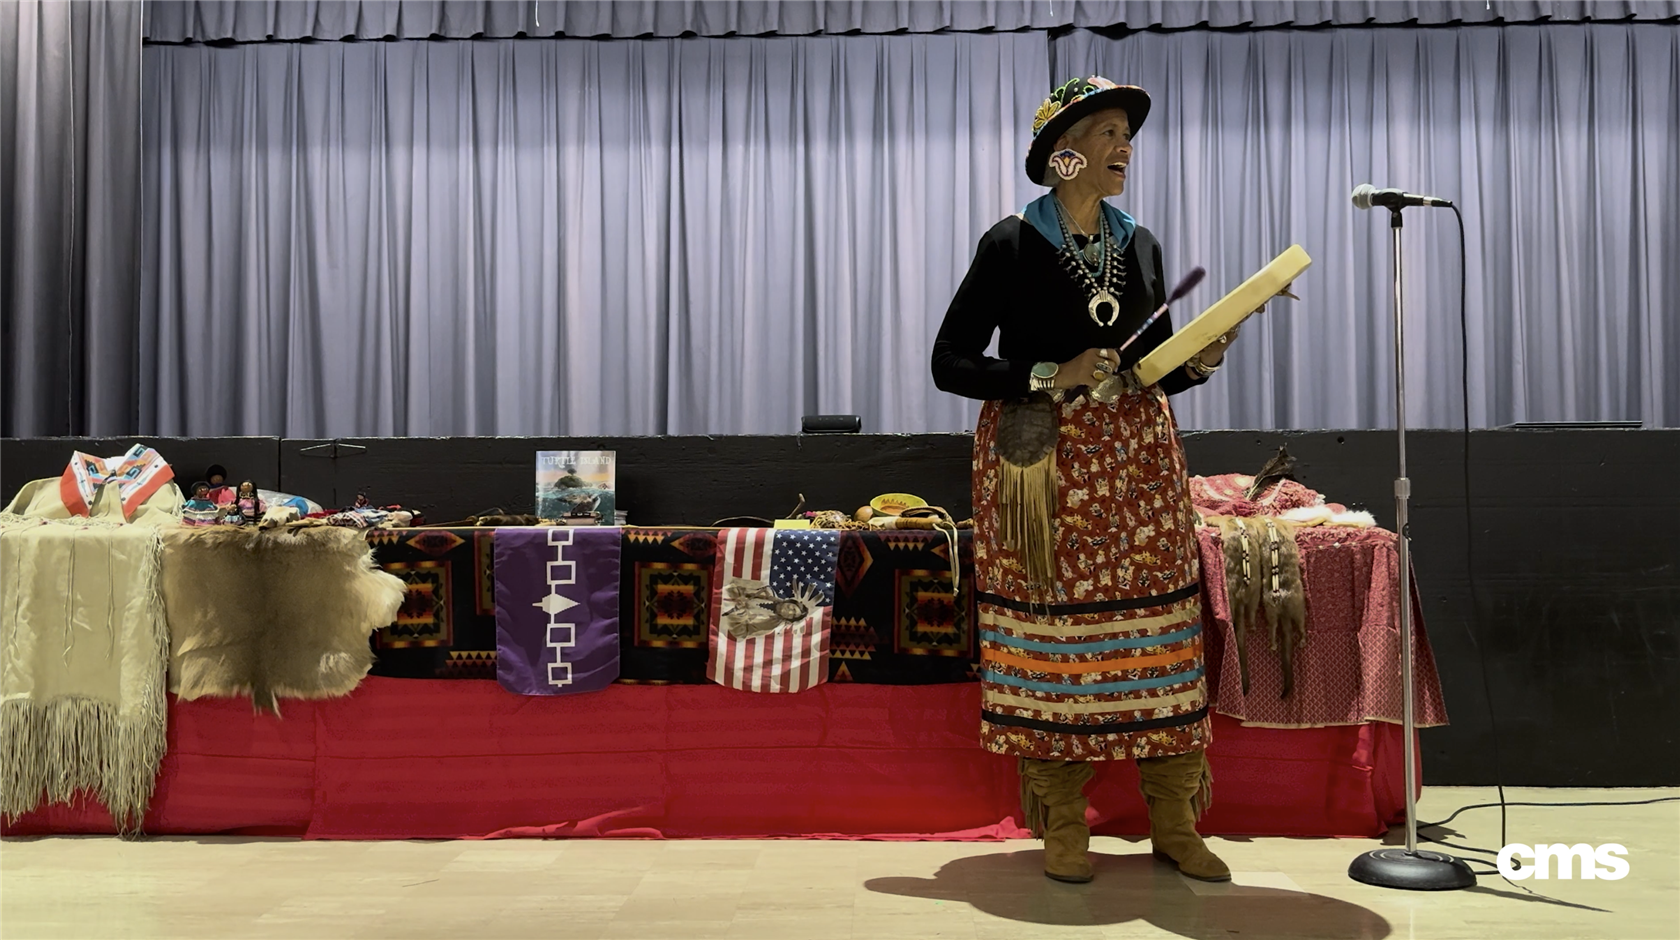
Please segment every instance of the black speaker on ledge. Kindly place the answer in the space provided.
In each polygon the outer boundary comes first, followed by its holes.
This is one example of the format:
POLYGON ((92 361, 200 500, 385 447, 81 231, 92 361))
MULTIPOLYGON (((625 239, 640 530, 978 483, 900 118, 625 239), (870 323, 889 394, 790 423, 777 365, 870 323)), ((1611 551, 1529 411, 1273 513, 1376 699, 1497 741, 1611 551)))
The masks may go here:
POLYGON ((861 429, 861 417, 856 415, 808 415, 803 417, 801 432, 806 434, 829 433, 859 433, 861 429))

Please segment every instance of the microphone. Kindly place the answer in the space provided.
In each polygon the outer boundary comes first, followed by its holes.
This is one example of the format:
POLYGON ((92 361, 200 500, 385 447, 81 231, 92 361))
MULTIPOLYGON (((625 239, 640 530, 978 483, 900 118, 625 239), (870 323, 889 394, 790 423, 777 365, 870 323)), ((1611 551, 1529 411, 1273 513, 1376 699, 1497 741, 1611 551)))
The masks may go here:
POLYGON ((1351 193, 1352 202, 1358 209, 1368 209, 1377 206, 1395 209, 1411 206, 1442 207, 1453 207, 1453 202, 1436 197, 1406 193, 1396 189, 1377 189, 1368 183, 1358 185, 1351 193))

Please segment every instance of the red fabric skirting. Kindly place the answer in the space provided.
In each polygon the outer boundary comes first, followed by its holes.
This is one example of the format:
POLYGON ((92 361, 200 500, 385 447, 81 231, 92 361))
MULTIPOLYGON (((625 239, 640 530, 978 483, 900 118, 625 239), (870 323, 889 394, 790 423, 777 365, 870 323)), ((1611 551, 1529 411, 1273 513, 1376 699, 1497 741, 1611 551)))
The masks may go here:
MULTIPOLYGON (((714 686, 613 686, 600 693, 548 698, 509 695, 492 681, 369 679, 349 697, 321 702, 285 701, 282 719, 254 714, 247 700, 170 701, 169 743, 144 829, 151 834, 292 834, 329 840, 538 836, 1003 838, 1022 836, 1014 761, 978 747, 978 684, 906 686, 828 684, 798 695, 751 694, 714 686)), ((1216 715, 1212 750, 1215 803, 1199 827, 1206 834, 1374 836, 1403 819, 1401 729, 1385 724, 1307 729, 1256 729, 1216 715)), ((1122 835, 1148 831, 1132 762, 1103 763, 1089 791, 1095 832, 1122 835)), ((85 798, 72 805, 44 806, 3 827, 6 835, 113 832, 108 812, 85 798)))

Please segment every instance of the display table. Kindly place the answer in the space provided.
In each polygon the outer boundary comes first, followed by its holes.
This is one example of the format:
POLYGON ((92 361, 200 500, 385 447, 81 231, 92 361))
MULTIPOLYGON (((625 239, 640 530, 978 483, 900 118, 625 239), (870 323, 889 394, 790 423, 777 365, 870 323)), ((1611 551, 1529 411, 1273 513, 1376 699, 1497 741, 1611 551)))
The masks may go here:
MULTIPOLYGON (((836 633, 828 683, 798 694, 752 694, 705 682, 706 622, 716 535, 704 530, 629 529, 624 532, 617 611, 623 681, 598 692, 544 696, 515 695, 497 685, 493 529, 370 532, 379 562, 411 586, 398 622, 374 638, 381 665, 348 697, 317 702, 286 700, 282 718, 254 714, 246 699, 170 701, 168 744, 144 830, 153 834, 286 834, 317 838, 425 838, 553 836, 1021 838, 1015 761, 980 750, 971 583, 951 596, 947 543, 936 533, 844 533, 839 546, 834 598, 836 633)), ((1404 803, 1396 683, 1379 681, 1397 658, 1391 606, 1371 600, 1393 590, 1392 534, 1346 531, 1302 534, 1301 549, 1308 576, 1308 639, 1297 665, 1298 691, 1290 701, 1277 697, 1276 654, 1251 635, 1249 695, 1236 681, 1219 545, 1202 534, 1210 693, 1214 703, 1214 805, 1199 827, 1205 834, 1375 836, 1402 819, 1404 803)), ((1148 825, 1132 762, 1101 764, 1090 792, 1095 832, 1144 834, 1148 825)), ((7 834, 114 831, 105 809, 86 800, 71 806, 44 806, 3 827, 7 834)), ((1418 658, 1421 712, 1427 724, 1444 719, 1433 663, 1423 643, 1418 658)))
MULTIPOLYGON (((398 680, 372 677, 347 698, 317 702, 288 701, 282 718, 254 715, 246 701, 204 700, 171 704, 168 747, 144 830, 152 834, 243 833, 337 839, 378 839, 543 836, 709 837, 818 836, 964 839, 1022 837, 1015 761, 977 748, 978 684, 908 686, 828 684, 797 696, 756 695, 715 686, 617 686, 588 696, 515 697, 489 681, 398 680)), ((1213 749, 1214 805, 1199 827, 1205 834, 1375 836, 1402 819, 1401 732, 1387 723, 1301 730, 1247 728, 1216 714, 1213 749)), ((1147 821, 1132 762, 1103 764, 1089 790, 1096 833, 1144 834, 1147 821)), ((41 807, 3 828, 7 835, 112 832, 109 815, 96 802, 41 807)))
MULTIPOLYGON (((1283 675, 1278 652, 1270 648, 1267 634, 1247 636, 1248 691, 1242 687, 1226 588, 1222 542, 1217 529, 1203 526, 1198 531, 1203 571, 1203 611, 1208 626, 1206 652, 1210 696, 1217 711, 1250 725, 1278 728, 1307 728, 1377 721, 1399 723, 1402 717, 1401 646, 1397 611, 1398 553, 1395 533, 1380 529, 1335 527, 1303 528, 1297 531, 1307 615, 1307 640, 1294 654, 1295 692, 1283 697, 1283 675)), ((1447 715, 1421 608, 1413 590, 1415 703, 1416 727, 1445 725, 1447 715)))

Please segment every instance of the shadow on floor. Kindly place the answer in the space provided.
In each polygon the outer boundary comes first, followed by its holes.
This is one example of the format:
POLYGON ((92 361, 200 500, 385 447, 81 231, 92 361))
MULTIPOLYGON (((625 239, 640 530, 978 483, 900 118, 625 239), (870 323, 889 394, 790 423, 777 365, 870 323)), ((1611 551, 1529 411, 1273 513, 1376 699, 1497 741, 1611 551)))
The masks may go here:
POLYGON ((1143 921, 1186 938, 1227 940, 1236 935, 1251 940, 1269 937, 1352 940, 1381 940, 1391 933, 1390 924, 1379 914, 1357 905, 1316 894, 1234 885, 1190 885, 1176 870, 1144 853, 1119 856, 1091 853, 1096 879, 1089 885, 1069 885, 1049 880, 1042 873, 1043 851, 977 855, 948 862, 931 878, 891 877, 868 880, 864 887, 879 893, 966 903, 987 914, 1020 922, 1058 926, 1091 926, 1143 921))

